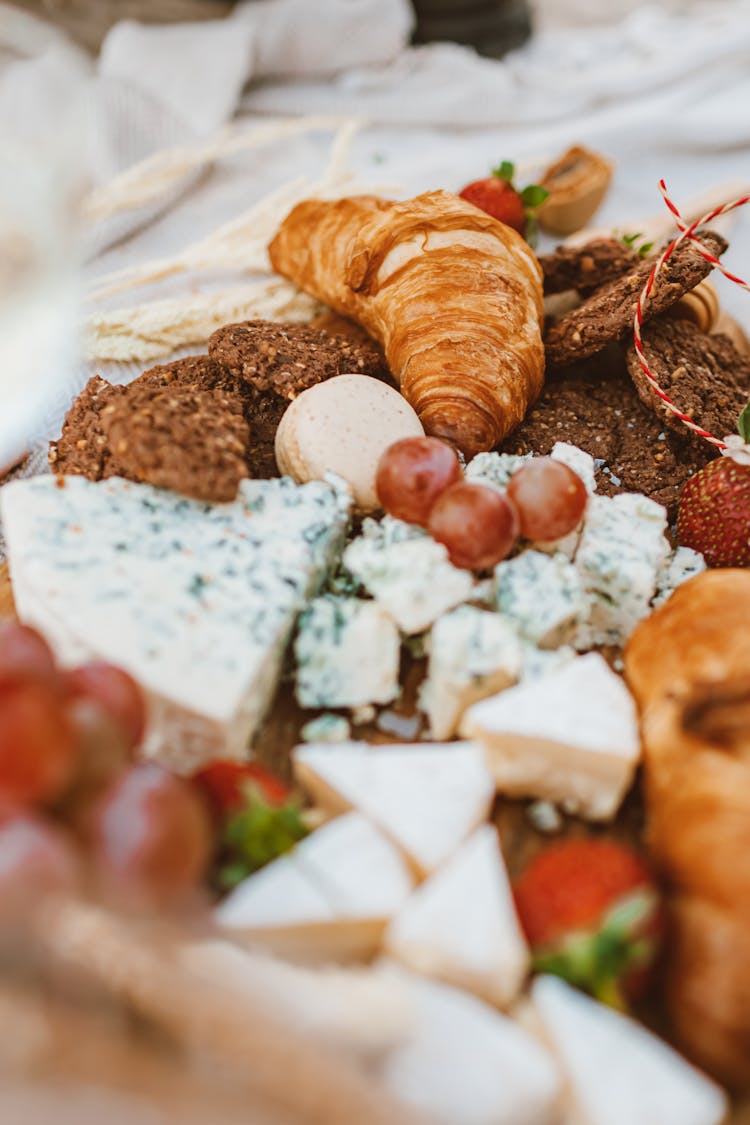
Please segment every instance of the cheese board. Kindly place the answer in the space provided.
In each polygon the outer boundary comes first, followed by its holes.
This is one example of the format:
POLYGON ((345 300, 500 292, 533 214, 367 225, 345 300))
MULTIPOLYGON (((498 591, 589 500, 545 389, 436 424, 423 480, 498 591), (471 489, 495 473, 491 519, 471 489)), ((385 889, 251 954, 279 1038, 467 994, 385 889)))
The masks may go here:
MULTIPOLYGON (((202 353, 148 369, 125 386, 92 376, 50 447, 50 473, 6 484, 0 499, 9 566, 0 576, 0 612, 19 619, 0 634, 0 794, 18 813, 0 831, 35 841, 54 891, 82 879, 94 898, 124 910, 180 911, 197 894, 208 938, 184 950, 186 969, 222 987, 246 973, 273 992, 276 970, 299 984, 276 995, 289 1019, 307 1021, 299 997, 322 994, 331 972, 350 1001, 361 986, 394 1002, 368 1071, 387 1095, 437 1120, 537 1125, 570 1119, 718 1125, 749 1080, 745 874, 725 861, 743 848, 745 636, 734 624, 748 592, 747 429, 719 443, 689 420, 697 394, 708 426, 729 428, 750 391, 749 361, 713 328, 718 308, 694 295, 728 244, 704 226, 654 255, 615 235, 537 258, 526 240, 528 217, 491 211, 525 202, 504 165, 498 184, 392 202, 376 195, 305 200, 292 207, 269 243, 270 263, 283 278, 331 311, 313 325, 253 320, 218 327, 202 353), (663 391, 677 348, 684 371, 663 391), (544 305, 564 292, 566 307, 544 305)), ((365 1020, 325 1027, 340 1046, 365 1020)))

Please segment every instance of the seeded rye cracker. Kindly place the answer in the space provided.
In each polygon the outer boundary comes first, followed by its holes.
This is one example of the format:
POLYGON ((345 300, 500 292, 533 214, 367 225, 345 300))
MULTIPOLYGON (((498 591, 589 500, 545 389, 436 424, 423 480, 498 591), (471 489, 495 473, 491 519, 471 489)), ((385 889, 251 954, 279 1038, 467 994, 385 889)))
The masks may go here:
MULTIPOLYGON (((639 296, 647 281, 653 265, 651 260, 645 259, 623 276, 598 289, 579 306, 564 316, 546 331, 545 340, 547 362, 551 365, 564 366, 583 360, 597 353, 611 341, 621 339, 631 330, 639 296)), ((644 319, 651 319, 667 309, 708 275, 712 267, 691 244, 685 242, 679 245, 659 273, 644 311, 644 319)), ((706 231, 701 233, 701 243, 716 257, 727 249, 727 241, 714 232, 706 231)))
MULTIPOLYGON (((704 333, 687 320, 664 318, 652 320, 643 330, 642 337, 646 359, 659 385, 677 407, 714 435, 721 437, 736 431, 738 417, 750 397, 750 358, 738 352, 726 335, 704 333)), ((683 424, 653 391, 644 374, 633 345, 627 351, 627 367, 641 401, 655 412, 662 424, 680 432, 686 432, 683 424)))
POLYGON ((233 375, 247 382, 260 392, 270 391, 287 400, 291 400, 303 390, 333 376, 359 373, 381 378, 388 375, 382 351, 372 342, 359 342, 306 325, 275 324, 263 321, 249 321, 220 328, 209 338, 209 355, 233 375))
POLYGON ((602 286, 610 283, 636 267, 641 261, 639 254, 617 239, 597 239, 579 247, 558 246, 554 252, 539 257, 539 263, 542 268, 544 293, 549 295, 574 290, 585 297, 602 286))

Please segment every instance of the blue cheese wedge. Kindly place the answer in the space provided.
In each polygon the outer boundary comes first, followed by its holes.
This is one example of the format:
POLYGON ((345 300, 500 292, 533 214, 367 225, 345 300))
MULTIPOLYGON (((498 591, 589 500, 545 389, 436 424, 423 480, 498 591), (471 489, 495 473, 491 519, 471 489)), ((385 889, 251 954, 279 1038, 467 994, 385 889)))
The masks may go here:
POLYGON ((399 692, 400 635, 391 617, 375 602, 327 595, 314 599, 301 617, 294 648, 296 660, 296 697, 301 707, 357 707, 372 703, 385 704, 395 699, 399 692))
POLYGON ((579 573, 574 565, 561 553, 551 556, 535 550, 526 550, 514 558, 500 563, 495 570, 496 608, 511 621, 524 639, 542 648, 555 648, 575 638, 579 625, 587 618, 589 605, 579 573))
POLYGON ((516 913, 509 879, 494 826, 482 825, 461 847, 450 860, 414 891, 390 923, 385 936, 385 952, 415 971, 475 993, 498 1007, 507 1008, 520 992, 529 968, 529 953, 516 913))
POLYGON ((446 548, 423 533, 394 541, 385 536, 364 534, 351 542, 344 552, 344 564, 406 635, 424 632, 445 612, 470 599, 474 584, 471 572, 454 567, 450 562, 446 548))
POLYGON ((432 736, 438 740, 450 739, 457 729, 464 711, 472 704, 509 686, 519 678, 522 663, 521 644, 518 635, 512 626, 503 616, 471 606, 462 606, 439 619, 434 626, 430 637, 428 674, 420 694, 420 706, 427 716, 432 736))
POLYGON ((53 476, 42 476, 13 483, 2 490, 2 511, 12 580, 19 616, 45 633, 64 664, 101 659, 126 668, 147 691, 150 710, 145 752, 178 769, 188 770, 213 757, 241 757, 274 696, 284 652, 298 613, 323 580, 341 548, 348 517, 348 498, 323 482, 299 486, 288 480, 243 483, 236 502, 212 505, 186 499, 171 492, 114 478, 96 483, 70 476, 60 488, 53 476))
POLYGON ((641 1024, 597 1002, 557 977, 539 975, 532 984, 531 995, 544 1039, 558 1055, 566 1076, 568 1120, 590 1125, 718 1125, 726 1120, 728 1102, 724 1092, 641 1024))
POLYGON ((594 457, 573 444, 564 442, 556 442, 551 453, 551 457, 569 466, 583 481, 590 496, 596 491, 595 466, 594 457))
POLYGON ((580 631, 576 643, 581 650, 603 645, 623 646, 639 622, 649 614, 651 601, 656 591, 658 576, 670 551, 666 536, 667 512, 661 505, 639 494, 621 494, 612 498, 594 496, 590 498, 583 532, 575 561, 583 586, 590 598, 590 618, 580 631))
POLYGON ((538 679, 532 679, 471 707, 463 719, 462 734, 482 742, 499 791, 510 796, 539 798, 562 804, 566 810, 592 820, 609 820, 615 815, 632 780, 640 756, 636 708, 623 680, 612 671, 600 655, 592 653, 566 663, 538 679))
POLYGON ((488 815, 494 794, 494 784, 480 746, 469 742, 372 745, 359 742, 338 745, 300 745, 292 752, 295 776, 314 802, 326 811, 337 814, 354 808, 369 818, 401 848, 421 873, 436 870, 488 815))

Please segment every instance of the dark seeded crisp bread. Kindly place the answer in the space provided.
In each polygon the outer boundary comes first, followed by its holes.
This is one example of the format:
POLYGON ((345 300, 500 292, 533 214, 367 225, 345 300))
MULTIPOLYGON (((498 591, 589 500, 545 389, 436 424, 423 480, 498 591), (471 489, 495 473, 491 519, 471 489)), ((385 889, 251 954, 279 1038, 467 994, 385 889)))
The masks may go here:
POLYGON ((132 480, 174 490, 195 499, 218 502, 235 499, 240 481, 248 475, 245 456, 249 435, 242 404, 236 395, 179 385, 159 390, 136 381, 114 404, 113 409, 102 419, 104 432, 109 442, 114 473, 132 480))
POLYGON ((540 397, 525 419, 500 447, 503 452, 549 454, 557 441, 571 442, 596 458, 598 494, 614 495, 622 491, 641 492, 665 506, 672 521, 676 516, 679 493, 685 481, 718 454, 714 448, 682 427, 680 432, 667 428, 656 414, 641 402, 625 365, 622 348, 612 345, 587 361, 565 368, 551 369, 540 397))
POLYGON ((380 378, 387 377, 387 369, 381 350, 372 342, 359 342, 306 325, 273 323, 262 321, 250 321, 219 328, 209 339, 209 355, 229 372, 261 392, 270 391, 289 402, 303 390, 333 376, 346 373, 359 373, 380 378))
MULTIPOLYGON (((689 321, 669 318, 656 319, 643 327, 642 336, 646 360, 659 385, 676 407, 713 435, 720 438, 737 431, 737 421, 750 396, 750 358, 738 352, 729 338, 721 334, 714 335, 702 332, 689 321)), ((642 369, 633 344, 626 355, 628 369, 641 401, 655 412, 662 424, 682 433, 686 432, 684 426, 653 391, 642 369)))
POLYGON ((545 294, 555 294, 575 290, 584 297, 597 289, 612 282, 637 266, 641 260, 639 254, 617 239, 597 239, 580 246, 572 247, 560 246, 553 252, 538 259, 544 275, 543 282, 545 294))
MULTIPOLYGON (((565 366, 596 354, 611 341, 623 338, 632 327, 639 295, 646 283, 653 264, 652 260, 643 260, 624 276, 597 290, 579 306, 564 316, 547 330, 545 337, 546 357, 550 365, 565 366)), ((650 298, 644 309, 644 319, 651 319, 671 306, 710 273, 712 267, 689 242, 682 242, 659 273, 650 298)), ((701 232, 701 242, 716 257, 727 249, 727 242, 715 232, 701 232)))
POLYGON ((52 470, 61 474, 82 475, 92 480, 99 480, 112 475, 110 448, 102 427, 102 414, 112 410, 114 405, 126 392, 126 388, 111 385, 96 374, 89 381, 67 413, 60 438, 50 444, 49 461, 52 470))

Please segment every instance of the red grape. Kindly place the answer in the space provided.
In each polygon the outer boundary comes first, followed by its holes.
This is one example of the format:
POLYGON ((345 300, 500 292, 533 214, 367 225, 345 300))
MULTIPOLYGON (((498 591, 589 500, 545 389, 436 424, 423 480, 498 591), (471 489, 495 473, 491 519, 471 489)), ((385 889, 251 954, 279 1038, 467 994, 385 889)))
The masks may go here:
POLYGON ((439 496, 449 487, 462 479, 461 465, 454 450, 443 441, 432 437, 405 438, 390 446, 383 455, 378 466, 376 478, 376 490, 380 505, 392 516, 410 523, 426 526, 432 507, 439 496))
POLYGON ((582 519, 587 503, 587 492, 584 483, 575 471, 565 464, 550 457, 538 457, 530 460, 512 477, 506 493, 518 510, 521 523, 521 534, 527 539, 544 541, 555 540, 574 530, 582 519))
POLYGON ((451 562, 458 567, 475 570, 491 567, 506 557, 514 545, 519 533, 518 514, 506 495, 484 485, 462 482, 452 486, 438 499, 432 510, 428 526, 430 534, 447 548, 451 562))
POLYGON ((135 748, 141 741, 146 722, 146 707, 142 691, 134 679, 124 670, 105 663, 91 662, 68 672, 66 680, 69 692, 74 697, 82 697, 94 699, 119 725, 128 743, 128 749, 135 748))
POLYGON ((12 808, 39 801, 43 802, 57 798, 71 781, 78 761, 78 752, 73 728, 66 710, 66 700, 56 687, 41 681, 10 680, 0 683, 0 807, 12 808))
POLYGON ((177 900, 193 888, 205 874, 210 859, 212 839, 208 812, 200 796, 189 782, 150 762, 130 767, 103 796, 92 816, 92 842, 103 883, 125 904, 147 905, 177 900))
POLYGON ((62 829, 29 815, 18 815, 0 824, 0 919, 5 923, 18 920, 37 902, 40 895, 47 893, 70 892, 75 889, 79 874, 79 861, 72 844, 62 829))
POLYGON ((11 679, 38 680, 53 683, 59 675, 51 649, 41 634, 34 629, 16 622, 11 622, 0 627, 0 681, 11 679))

